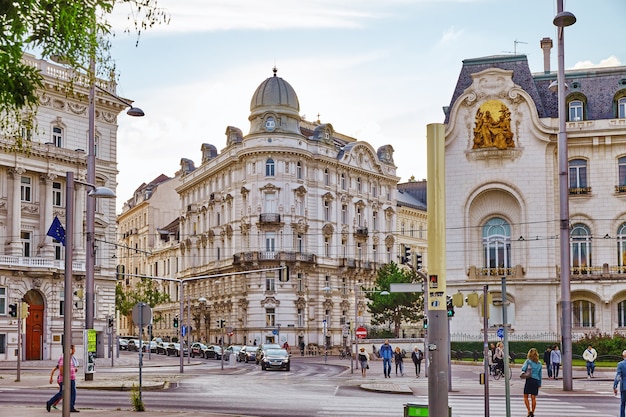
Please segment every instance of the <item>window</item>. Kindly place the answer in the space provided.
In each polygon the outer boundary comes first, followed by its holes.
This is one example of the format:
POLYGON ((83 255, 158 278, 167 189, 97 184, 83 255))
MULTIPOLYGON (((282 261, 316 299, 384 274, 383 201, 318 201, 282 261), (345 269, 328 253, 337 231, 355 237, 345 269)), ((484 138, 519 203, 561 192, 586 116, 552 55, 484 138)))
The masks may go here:
POLYGON ((329 257, 330 255, 330 239, 329 237, 325 237, 324 240, 324 253, 326 257, 329 257))
POLYGON ((324 171, 324 185, 329 186, 330 184, 330 180, 329 171, 330 170, 326 169, 324 171))
POLYGON ((373 211, 372 214, 372 228, 374 231, 378 230, 378 224, 377 218, 378 220, 377 211, 373 211))
POLYGON ((618 271, 623 273, 626 272, 626 223, 623 223, 618 229, 616 238, 617 242, 617 254, 618 256, 617 263, 620 268, 618 271))
POLYGON ((347 205, 343 204, 341 208, 341 220, 342 224, 347 224, 347 205))
POLYGON ((271 177, 275 176, 275 164, 273 160, 271 158, 266 161, 265 174, 266 176, 271 177))
POLYGON ((23 231, 21 232, 22 250, 23 248, 22 255, 24 257, 30 257, 31 255, 31 233, 29 232, 23 231))
POLYGON ((569 121, 579 121, 583 120, 583 102, 579 100, 573 100, 568 103, 569 109, 569 121))
POLYGON ((265 213, 276 213, 276 194, 272 192, 267 192, 265 193, 264 194, 264 206, 265 213))
POLYGON ((62 260, 62 247, 61 242, 55 239, 53 239, 54 257, 55 260, 62 260))
POLYGON ((298 253, 302 253, 303 251, 303 237, 301 234, 297 234, 296 237, 296 250, 298 253))
POLYGON ((341 188, 342 190, 346 190, 347 189, 346 180, 346 176, 343 172, 340 177, 341 188))
POLYGON ((625 97, 618 99, 618 118, 626 118, 626 97, 625 97))
POLYGON ((347 241, 344 239, 342 239, 341 244, 342 257, 346 258, 347 256, 347 241))
POLYGON ((7 313, 7 289, 4 287, 0 287, 0 315, 6 315, 7 313))
POLYGON ((275 308, 266 308, 266 327, 275 327, 275 308))
POLYGON ((507 273, 507 268, 510 268, 511 260, 510 225, 503 219, 498 217, 494 217, 487 222, 483 228, 484 268, 487 268, 490 275, 501 275, 507 273))
POLYGON ((595 327, 595 304, 589 301, 583 300, 572 301, 572 323, 573 327, 580 328, 584 328, 595 327))
POLYGON ((303 292, 304 290, 303 274, 302 273, 298 273, 296 283, 298 293, 299 292, 303 292))
POLYGON ((265 129, 270 132, 274 131, 274 130, 276 127, 276 123, 274 118, 270 116, 270 117, 267 118, 265 124, 265 129))
POLYGON ((62 207, 63 205, 63 201, 62 184, 59 182, 53 182, 52 187, 53 188, 52 193, 52 205, 55 207, 62 207))
POLYGON ((362 227, 363 225, 363 216, 362 209, 359 207, 358 206, 356 210, 357 222, 357 227, 362 227))
POLYGON ((375 196, 375 199, 378 195, 377 188, 376 184, 373 184, 372 187, 372 192, 374 198, 375 196))
POLYGON ((331 209, 329 201, 325 201, 323 202, 324 210, 324 220, 326 221, 330 221, 331 214, 330 209, 331 209))
MULTIPOLYGON (((330 319, 331 317, 330 310, 326 309, 324 315, 324 319, 326 328, 329 328, 331 325, 330 319)), ((326 346, 328 346, 328 341, 326 341, 326 346)))
POLYGON ((401 223, 401 235, 405 235, 405 224, 403 220, 401 223))
POLYGON ((52 141, 55 147, 62 147, 63 143, 63 132, 61 128, 56 126, 52 128, 52 141))
POLYGON ((626 157, 622 157, 618 159, 618 187, 625 187, 624 191, 626 191, 626 157))
POLYGON ((64 315, 64 297, 65 295, 63 290, 58 292, 59 298, 59 316, 63 317, 64 315))
POLYGON ((377 244, 373 244, 372 247, 372 260, 373 262, 377 262, 377 244))
POLYGON ((266 276, 266 286, 265 290, 268 291, 274 292, 275 290, 275 277, 273 273, 267 273, 266 276))
POLYGON ((577 274, 582 274, 589 273, 592 265, 591 260, 591 242, 592 242, 590 230, 586 225, 579 223, 573 225, 570 235, 571 235, 571 245, 572 273, 577 274))
POLYGON ((297 327, 304 327, 304 309, 302 308, 298 308, 297 311, 297 327))
POLYGON ((361 179, 359 176, 356 180, 356 182, 357 192, 361 192, 362 190, 361 179))
POLYGON ((357 245, 357 259, 359 260, 363 260, 363 247, 361 242, 358 242, 357 245))
POLYGON ((32 191, 31 178, 29 177, 22 176, 21 179, 21 201, 24 202, 31 202, 32 200, 32 191))
POLYGON ((590 191, 587 182, 587 161, 582 159, 574 159, 569 162, 569 194, 586 194, 590 191))
POLYGON ((265 240, 266 242, 266 251, 269 252, 274 252, 275 250, 275 234, 273 233, 267 233, 266 236, 265 240))
POLYGON ((626 327, 626 300, 619 302, 617 306, 618 311, 618 327, 626 327))
POLYGON ((297 179, 303 179, 303 169, 302 164, 301 162, 297 162, 296 169, 296 173, 297 179))

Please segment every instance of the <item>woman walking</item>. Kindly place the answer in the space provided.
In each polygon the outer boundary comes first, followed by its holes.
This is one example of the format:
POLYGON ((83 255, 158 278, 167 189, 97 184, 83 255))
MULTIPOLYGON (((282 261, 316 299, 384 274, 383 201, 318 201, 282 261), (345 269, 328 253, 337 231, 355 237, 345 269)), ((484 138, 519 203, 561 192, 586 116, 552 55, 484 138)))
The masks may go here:
POLYGON ((542 365, 539 361, 539 355, 537 349, 532 348, 528 351, 527 358, 521 369, 525 373, 529 366, 531 369, 531 376, 527 378, 524 387, 524 402, 528 412, 528 417, 534 417, 534 413, 536 406, 536 397, 542 382, 542 365))
POLYGON ((358 357, 361 368, 362 377, 366 377, 366 370, 369 369, 369 353, 365 351, 365 347, 360 347, 358 357))
POLYGON ((398 367, 400 370, 400 375, 404 377, 403 359, 403 355, 400 348, 398 347, 395 348, 394 357, 396 376, 398 373, 398 367))

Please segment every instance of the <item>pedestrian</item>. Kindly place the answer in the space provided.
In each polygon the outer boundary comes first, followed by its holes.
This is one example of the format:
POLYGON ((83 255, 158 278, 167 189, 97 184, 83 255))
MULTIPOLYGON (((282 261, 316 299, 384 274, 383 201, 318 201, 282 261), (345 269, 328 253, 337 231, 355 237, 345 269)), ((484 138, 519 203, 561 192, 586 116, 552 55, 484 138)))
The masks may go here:
POLYGON ((583 358, 586 362, 586 368, 588 379, 594 378, 595 362, 597 358, 597 351, 593 348, 591 344, 589 344, 587 349, 583 353, 583 358))
POLYGON ((360 347, 358 357, 361 368, 362 377, 366 377, 366 372, 368 368, 369 370, 369 353, 367 352, 366 351, 364 347, 360 347))
POLYGON ((283 345, 283 349, 287 350, 290 354, 290 347, 287 341, 285 341, 283 345))
POLYGON ((536 406, 536 396, 538 395, 538 391, 541 386, 542 380, 542 365, 539 361, 539 355, 536 348, 532 348, 528 351, 527 358, 521 369, 523 373, 531 366, 531 376, 525 380, 524 391, 524 402, 528 412, 528 417, 534 417, 534 413, 536 406))
POLYGON ((552 366, 553 372, 553 379, 557 380, 562 359, 560 350, 559 349, 558 345, 554 345, 552 351, 551 350, 550 362, 552 366))
POLYGON ((626 350, 623 350, 622 355, 623 360, 618 363, 615 377, 613 387, 614 394, 617 395, 618 389, 617 391, 618 383, 620 386, 621 401, 620 406, 620 417, 625 417, 626 397, 626 385, 623 380, 626 380, 626 350))
POLYGON ((543 358, 545 366, 546 366, 548 378, 551 379, 553 374, 552 373, 552 369, 550 361, 551 351, 551 346, 548 346, 543 354, 543 358))
MULTIPOLYGON (((76 373, 78 366, 78 362, 74 356, 75 350, 75 346, 71 344, 70 377, 70 387, 71 391, 70 412, 80 412, 75 408, 76 394, 76 373)), ((62 354, 58 361, 59 376, 58 381, 60 386, 60 390, 52 398, 46 402, 46 408, 48 412, 50 412, 52 405, 58 402, 63 397, 63 385, 67 386, 66 382, 63 379, 63 367, 64 359, 62 354)))
POLYGON ((301 356, 304 356, 305 348, 305 344, 303 340, 301 340, 299 344, 299 347, 301 352, 301 356))
POLYGON ((389 343, 389 339, 386 339, 379 349, 379 355, 383 360, 383 369, 385 378, 390 378, 391 367, 391 363, 393 355, 393 351, 392 347, 389 343))
POLYGON ((423 359, 423 352, 417 347, 415 347, 414 350, 411 355, 411 358, 415 366, 416 377, 419 378, 421 371, 421 363, 423 359))
POLYGON ((401 351, 400 347, 396 347, 395 350, 394 355, 395 369, 396 377, 398 374, 398 369, 400 369, 400 376, 404 376, 403 357, 404 356, 402 351, 401 351))
MULTIPOLYGON (((55 365, 55 366, 52 370, 50 375, 50 379, 49 383, 52 384, 53 382, 55 372, 59 369, 59 365, 55 365)), ((59 379, 62 375, 60 373, 57 377, 57 383, 59 387, 59 391, 62 395, 62 387, 60 383, 59 379)), ((61 400, 61 398, 55 402, 51 404, 51 407, 57 410, 57 405, 61 400)))

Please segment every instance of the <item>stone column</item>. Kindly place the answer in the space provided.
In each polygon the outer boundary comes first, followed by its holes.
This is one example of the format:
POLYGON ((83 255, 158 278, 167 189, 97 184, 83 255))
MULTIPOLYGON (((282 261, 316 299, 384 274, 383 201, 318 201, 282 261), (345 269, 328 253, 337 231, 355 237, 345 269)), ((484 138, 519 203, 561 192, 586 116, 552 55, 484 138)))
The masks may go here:
MULTIPOLYGON (((43 186, 40 195, 40 236, 40 240, 38 244, 39 252, 39 256, 49 259, 53 259, 54 253, 53 238, 47 236, 47 232, 52 224, 54 216, 53 213, 52 183, 56 179, 56 175, 51 173, 45 174, 41 173, 40 176, 40 181, 43 186)), ((59 219, 63 223, 65 219, 59 219)))
POLYGON ((21 167, 17 167, 15 168, 9 168, 8 171, 9 176, 13 178, 12 194, 9 199, 10 199, 11 203, 9 211, 10 213, 10 228, 9 233, 10 239, 6 254, 8 255, 15 256, 22 256, 21 227, 21 175, 27 171, 21 167))

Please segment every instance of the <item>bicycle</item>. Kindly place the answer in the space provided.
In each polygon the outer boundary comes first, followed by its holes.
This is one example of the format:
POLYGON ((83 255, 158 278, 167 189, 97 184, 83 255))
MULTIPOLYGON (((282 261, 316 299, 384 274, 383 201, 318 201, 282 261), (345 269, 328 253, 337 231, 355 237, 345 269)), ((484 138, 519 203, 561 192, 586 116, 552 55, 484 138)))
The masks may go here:
MULTIPOLYGON (((490 374, 493 376, 494 380, 498 380, 505 375, 504 370, 496 365, 492 365, 490 369, 490 374)), ((511 375, 512 373, 511 368, 509 368, 509 379, 511 379, 511 375)))

